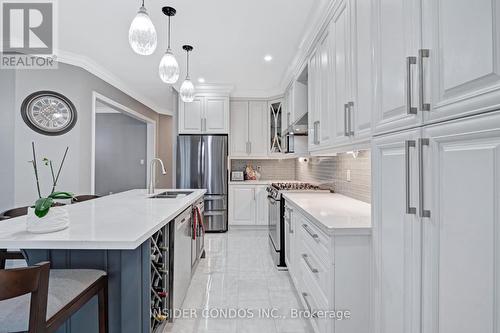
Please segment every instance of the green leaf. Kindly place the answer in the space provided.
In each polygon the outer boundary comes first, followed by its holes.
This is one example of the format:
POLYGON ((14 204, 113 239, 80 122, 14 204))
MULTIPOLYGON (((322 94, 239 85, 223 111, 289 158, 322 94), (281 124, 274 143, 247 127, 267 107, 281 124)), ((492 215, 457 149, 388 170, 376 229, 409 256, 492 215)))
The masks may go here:
POLYGON ((74 194, 69 192, 54 192, 48 196, 50 197, 48 198, 57 199, 72 199, 74 196, 74 194))
POLYGON ((51 198, 39 198, 35 203, 35 215, 40 218, 44 217, 48 212, 53 203, 53 199, 51 198))

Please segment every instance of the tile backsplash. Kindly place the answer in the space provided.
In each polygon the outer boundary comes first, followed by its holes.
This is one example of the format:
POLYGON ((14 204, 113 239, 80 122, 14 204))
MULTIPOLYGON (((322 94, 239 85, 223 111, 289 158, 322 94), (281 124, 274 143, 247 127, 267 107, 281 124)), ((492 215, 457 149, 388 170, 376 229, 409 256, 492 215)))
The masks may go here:
POLYGON ((271 159, 267 160, 231 160, 231 171, 244 171, 247 164, 251 164, 254 170, 258 170, 258 167, 260 167, 261 179, 266 180, 295 180, 295 159, 271 159))
POLYGON ((335 192, 369 203, 371 202, 371 157, 369 151, 360 151, 356 159, 350 154, 345 153, 329 157, 307 157, 305 162, 304 159, 280 159, 258 160, 231 160, 231 170, 236 171, 244 171, 247 164, 251 164, 256 171, 260 167, 261 176, 263 180, 296 180, 300 181, 327 184, 333 188, 335 192), (350 173, 350 181, 347 180, 348 169, 350 173))
POLYGON ((369 151, 360 151, 356 159, 350 154, 343 153, 332 157, 309 157, 306 162, 301 159, 296 159, 296 180, 307 182, 326 183, 332 185, 335 192, 369 203, 371 202, 371 157, 369 151), (347 175, 349 169, 350 171, 350 181, 347 180, 347 175))

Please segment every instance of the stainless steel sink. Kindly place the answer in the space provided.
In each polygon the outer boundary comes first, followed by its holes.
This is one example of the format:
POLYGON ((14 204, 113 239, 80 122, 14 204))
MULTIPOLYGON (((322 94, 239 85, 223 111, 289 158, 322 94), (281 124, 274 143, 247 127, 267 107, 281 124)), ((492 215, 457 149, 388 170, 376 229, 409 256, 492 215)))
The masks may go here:
POLYGON ((194 192, 192 191, 165 191, 167 192, 163 192, 150 197, 150 198, 161 199, 174 199, 187 196, 194 192))

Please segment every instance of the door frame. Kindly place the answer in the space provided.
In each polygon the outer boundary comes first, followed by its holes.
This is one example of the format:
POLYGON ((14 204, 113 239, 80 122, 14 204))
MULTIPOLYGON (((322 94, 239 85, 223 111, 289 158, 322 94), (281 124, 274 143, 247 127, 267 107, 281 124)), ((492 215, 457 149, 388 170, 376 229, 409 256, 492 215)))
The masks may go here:
POLYGON ((95 173, 96 151, 95 147, 96 125, 96 118, 97 112, 96 107, 97 101, 107 105, 121 113, 143 122, 147 125, 146 165, 146 185, 149 181, 151 176, 149 168, 147 167, 156 155, 157 147, 156 137, 157 133, 157 122, 136 111, 105 96, 93 90, 92 95, 91 126, 91 166, 90 189, 91 194, 95 194, 95 173))

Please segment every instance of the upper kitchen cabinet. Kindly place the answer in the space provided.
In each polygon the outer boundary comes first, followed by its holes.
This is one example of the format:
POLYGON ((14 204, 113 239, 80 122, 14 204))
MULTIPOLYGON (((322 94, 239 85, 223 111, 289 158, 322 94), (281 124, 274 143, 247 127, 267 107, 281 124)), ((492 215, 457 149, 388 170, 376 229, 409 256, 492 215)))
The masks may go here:
POLYGON ((269 154, 282 154, 285 150, 283 145, 284 143, 282 139, 283 137, 282 132, 283 121, 283 117, 285 117, 282 99, 277 99, 268 102, 269 134, 268 148, 269 154))
POLYGON ((418 62, 423 68, 421 75, 421 102, 427 111, 423 112, 424 122, 434 122, 475 113, 498 109, 500 102, 500 21, 500 0, 477 0, 473 1, 459 0, 452 1, 436 0, 422 0, 423 44, 419 55, 418 62))
MULTIPOLYGON (((287 129, 305 115, 308 111, 308 100, 307 96, 308 92, 307 81, 307 77, 305 82, 299 81, 301 78, 293 81, 285 92, 283 101, 284 113, 284 117, 282 117, 282 133, 286 133, 287 129)), ((305 72, 307 72, 306 68, 305 72)))
POLYGON ((230 137, 230 155, 233 157, 267 157, 268 130, 267 121, 267 101, 231 101, 231 114, 230 137))
POLYGON ((337 4, 331 21, 319 41, 309 60, 308 68, 309 72, 308 84, 309 90, 309 151, 338 150, 344 150, 362 143, 367 143, 371 137, 373 100, 373 83, 371 15, 372 6, 370 1, 358 0, 339 0, 337 4))
POLYGON ((420 0, 373 0, 374 14, 372 21, 374 34, 375 74, 375 102, 373 115, 374 129, 375 133, 381 133, 420 125, 422 121, 421 113, 418 109, 417 68, 417 57, 420 46, 421 31, 420 8, 420 0))
POLYGON ((179 134, 228 134, 229 128, 229 97, 208 94, 204 95, 197 95, 192 103, 185 103, 179 100, 179 134))

